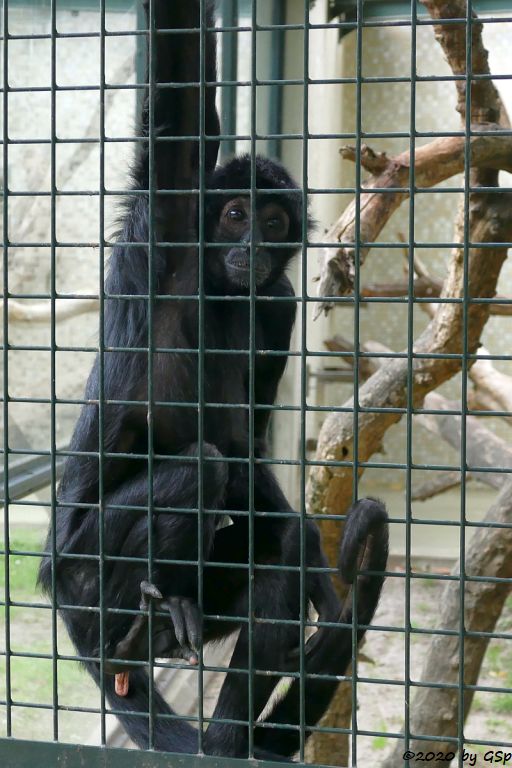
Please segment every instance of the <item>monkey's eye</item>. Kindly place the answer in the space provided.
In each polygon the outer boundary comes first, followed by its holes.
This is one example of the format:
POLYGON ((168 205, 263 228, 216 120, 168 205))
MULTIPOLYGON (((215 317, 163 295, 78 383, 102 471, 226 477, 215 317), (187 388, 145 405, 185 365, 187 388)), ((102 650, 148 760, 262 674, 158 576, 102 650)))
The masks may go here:
POLYGON ((270 218, 266 220, 266 228, 270 230, 274 230, 282 228, 283 223, 281 219, 277 217, 273 217, 275 218, 270 218))
POLYGON ((234 221, 243 221, 245 218, 245 212, 238 208, 232 208, 228 210, 226 215, 229 220, 234 221))

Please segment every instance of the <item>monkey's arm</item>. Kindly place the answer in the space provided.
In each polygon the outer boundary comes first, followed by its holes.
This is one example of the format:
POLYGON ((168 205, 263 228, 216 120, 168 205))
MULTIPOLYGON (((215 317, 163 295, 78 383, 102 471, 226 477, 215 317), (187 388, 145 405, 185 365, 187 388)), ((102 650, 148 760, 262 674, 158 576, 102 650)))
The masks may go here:
MULTIPOLYGON (((148 56, 147 79, 149 88, 145 95, 140 124, 141 135, 149 137, 154 147, 154 162, 157 190, 197 188, 200 164, 200 135, 217 137, 219 133, 219 121, 215 105, 216 87, 212 85, 201 87, 201 83, 216 83, 216 45, 214 33, 203 31, 214 26, 213 1, 206 0, 204 18, 200 12, 201 0, 182 2, 166 0, 146 0, 144 4, 148 33, 148 56), (199 115, 204 104, 204 121, 203 126, 199 115), (204 35, 204 55, 201 57, 201 42, 204 35), (178 140, 161 141, 167 137, 178 140)), ((178 212, 181 204, 186 219, 190 203, 189 196, 167 195, 159 199, 159 213, 172 212, 171 218, 182 233, 183 221, 178 212)), ((149 142, 143 142, 135 170, 136 180, 144 190, 149 188, 150 163, 149 142)), ((206 173, 212 172, 216 164, 219 140, 205 141, 204 165, 206 173)))

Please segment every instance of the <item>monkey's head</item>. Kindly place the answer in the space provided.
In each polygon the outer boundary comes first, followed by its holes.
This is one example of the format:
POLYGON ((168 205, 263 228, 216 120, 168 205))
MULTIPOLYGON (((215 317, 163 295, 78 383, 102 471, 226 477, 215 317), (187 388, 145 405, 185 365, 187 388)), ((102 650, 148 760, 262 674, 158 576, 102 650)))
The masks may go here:
POLYGON ((249 191, 251 187, 251 158, 247 155, 235 158, 215 171, 209 179, 206 210, 206 236, 212 245, 206 249, 205 273, 207 281, 213 289, 229 293, 247 293, 250 287, 251 273, 253 269, 255 289, 259 290, 271 284, 279 278, 298 249, 296 243, 302 239, 302 219, 309 214, 303 207, 303 195, 296 183, 281 164, 259 156, 255 160, 255 177, 256 198, 254 206, 256 220, 252 220, 252 205, 249 191))

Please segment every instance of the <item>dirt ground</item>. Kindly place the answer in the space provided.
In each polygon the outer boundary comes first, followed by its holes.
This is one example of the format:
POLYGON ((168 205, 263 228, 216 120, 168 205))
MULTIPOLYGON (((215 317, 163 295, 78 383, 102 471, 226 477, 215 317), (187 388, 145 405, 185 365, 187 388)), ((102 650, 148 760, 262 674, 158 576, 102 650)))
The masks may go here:
MULTIPOLYGON (((378 767, 388 752, 393 749, 397 739, 380 734, 397 734, 403 730, 405 706, 405 664, 406 636, 404 632, 382 630, 378 627, 392 627, 403 630, 405 623, 405 581, 398 567, 396 576, 387 579, 373 623, 374 629, 368 631, 358 666, 358 708, 357 717, 358 731, 372 732, 379 735, 357 735, 357 765, 378 767), (385 679, 395 684, 378 682, 385 679)), ((499 742, 510 742, 512 738, 512 689, 510 694, 477 692, 465 728, 468 750, 472 739, 499 742)), ((512 598, 510 596, 497 628, 497 632, 510 633, 508 640, 494 640, 489 644, 479 682, 484 687, 512 687, 512 598)), ((434 629, 438 623, 444 585, 443 581, 436 579, 415 579, 411 579, 410 596, 410 615, 412 627, 416 629, 434 629)), ((431 636, 412 632, 409 639, 410 677, 414 681, 419 681, 425 655, 429 647, 431 636)), ((224 676, 218 674, 214 685, 209 687, 205 711, 208 716, 212 710, 224 676)), ((471 751, 483 755, 487 748, 471 746, 471 751)), ((177 708, 184 702, 175 701, 177 708)))
MULTIPOLYGON (((358 671, 359 677, 370 678, 375 682, 358 684, 358 730, 390 733, 402 732, 405 708, 405 689, 403 685, 382 684, 377 681, 381 679, 403 682, 405 677, 406 634, 375 629, 369 632, 362 652, 372 662, 360 661, 358 671)), ((512 735, 512 694, 477 692, 465 728, 466 739, 510 742, 512 735)), ((479 682, 483 686, 512 688, 512 599, 510 596, 496 631, 511 633, 508 640, 492 640, 488 647, 479 682)), ((443 581, 428 579, 413 579, 411 583, 410 608, 412 628, 433 629, 437 625, 444 586, 443 581)), ((404 627, 405 609, 405 579, 398 577, 387 579, 373 624, 377 627, 382 626, 404 627)), ((395 739, 378 736, 360 736, 357 741, 357 765, 378 765, 387 752, 393 749, 395 739)), ((411 633, 410 638, 410 678, 419 681, 425 655, 430 645, 430 635, 411 633)), ((476 746, 473 751, 487 751, 476 746)))

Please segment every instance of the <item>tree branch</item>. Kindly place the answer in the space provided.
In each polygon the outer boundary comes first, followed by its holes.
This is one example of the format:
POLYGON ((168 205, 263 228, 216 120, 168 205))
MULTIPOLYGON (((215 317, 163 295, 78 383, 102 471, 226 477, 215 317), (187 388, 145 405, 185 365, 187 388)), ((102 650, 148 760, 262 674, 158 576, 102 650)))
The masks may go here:
MULTIPOLYGON (((16 322, 49 322, 52 317, 52 309, 50 301, 30 305, 10 299, 8 302, 8 315, 9 321, 16 322)), ((57 322, 86 313, 96 311, 99 307, 99 301, 95 299, 82 298, 84 299, 57 299, 55 302, 55 321, 57 322)))
MULTIPOLYGON (((385 152, 381 153, 377 153, 366 144, 362 144, 360 150, 360 160, 362 167, 373 175, 377 175, 382 173, 386 170, 390 170, 393 166, 393 160, 389 158, 385 152)), ((357 152, 356 147, 349 145, 345 145, 340 148, 340 153, 343 158, 357 163, 357 152)))
MULTIPOLYGON (((376 242, 380 233, 398 207, 409 197, 410 153, 407 151, 390 159, 388 169, 367 183, 359 196, 360 224, 360 264, 363 264, 371 246, 363 244, 376 242), (398 187, 404 190, 384 194, 381 190, 398 187)), ((322 248, 319 255, 320 276, 317 293, 319 297, 346 295, 353 291, 355 270, 356 214, 356 198, 347 207, 325 237, 327 242, 340 244, 338 248, 322 248)), ((432 187, 453 176, 464 171, 466 141, 464 137, 439 138, 416 150, 414 159, 416 188, 432 187)), ((486 131, 470 138, 470 161, 472 166, 507 170, 512 173, 512 136, 502 136, 490 133, 500 127, 494 124, 485 126, 477 125, 472 126, 473 131, 486 131)), ((314 319, 333 307, 327 299, 316 304, 314 319)))
MULTIPOLYGON (((471 409, 512 412, 512 378, 496 369, 491 360, 485 359, 478 359, 470 369, 469 376, 475 388, 473 392, 468 393, 468 403, 471 409)), ((490 353, 482 346, 477 353, 484 357, 490 353)))
MULTIPOLYGON (((482 425, 481 419, 473 416, 466 416, 467 437, 466 442, 466 460, 468 465, 472 466, 512 468, 512 449, 506 441, 500 438, 482 425)), ((443 411, 451 411, 460 409, 460 403, 452 402, 435 392, 431 392, 425 399, 424 404, 425 409, 439 411, 439 414, 419 414, 414 416, 414 421, 445 441, 457 450, 460 450, 461 440, 461 416, 456 416, 451 413, 443 414, 443 411)), ((489 472, 481 473, 473 472, 473 477, 479 477, 482 481, 496 489, 501 489, 507 481, 509 476, 504 473, 493 473, 489 472)))
MULTIPOLYGON (((461 358, 427 357, 432 354, 461 354, 463 349, 463 307, 460 302, 439 305, 435 316, 414 345, 414 352, 428 356, 413 358, 412 373, 413 406, 420 406, 425 396, 460 370, 461 358)), ((469 237, 471 241, 484 243, 507 242, 512 238, 512 196, 508 194, 494 195, 485 193, 471 196, 469 237)), ((311 472, 306 493, 310 512, 323 512, 331 510, 341 513, 346 510, 352 496, 353 470, 351 466, 332 467, 314 466, 311 472)), ((409 368, 407 359, 389 359, 362 387, 359 394, 359 403, 366 408, 405 408, 407 404, 408 378, 409 368)), ((353 461, 353 418, 351 413, 336 413, 328 414, 319 435, 317 461, 353 461)), ((494 295, 501 266, 506 256, 506 248, 498 246, 492 248, 471 248, 469 252, 468 277, 470 295, 475 298, 494 295)), ((389 412, 360 413, 358 423, 359 461, 365 461, 381 446, 384 435, 389 427, 400 419, 400 413, 389 412)), ((467 351, 472 354, 477 350, 482 330, 489 314, 489 304, 470 304, 467 309, 467 351)), ((464 294, 463 248, 456 248, 453 252, 448 276, 442 294, 443 298, 462 298, 464 294)), ((460 219, 457 228, 457 241, 463 242, 464 228, 460 219)), ((354 408, 351 399, 344 406, 354 408)))
MULTIPOLYGON (((438 472, 434 477, 421 484, 413 489, 411 496, 412 501, 424 501, 446 492, 460 485, 461 481, 461 473, 457 471, 438 472)), ((465 477, 465 481, 476 479, 472 474, 466 472, 465 477)))
MULTIPOLYGON (((404 280, 392 283, 368 283, 363 286, 360 292, 361 297, 400 297, 409 295, 409 284, 408 280, 404 280)), ((422 274, 415 279, 413 285, 413 296, 416 298, 430 298, 434 299, 440 297, 442 290, 443 283, 441 279, 436 276, 428 274, 422 274)), ((512 316, 512 303, 511 298, 499 295, 496 295, 494 302, 489 304, 489 314, 496 316, 512 316), (500 305, 500 301, 506 302, 500 305)))
MULTIPOLYGON (((471 80, 471 122, 481 123, 499 122, 502 127, 510 127, 510 121, 495 85, 491 79, 471 80)), ((466 63, 467 37, 466 22, 458 24, 434 24, 434 32, 436 39, 441 46, 451 69, 454 75, 466 76, 466 63)), ((471 38, 471 73, 476 74, 489 74, 488 53, 483 44, 482 36, 483 26, 476 14, 472 11, 471 38)), ((466 0, 421 0, 433 20, 466 18, 467 14, 466 0)), ((458 100, 456 109, 460 113, 462 125, 466 117, 466 79, 455 80, 458 100)))

